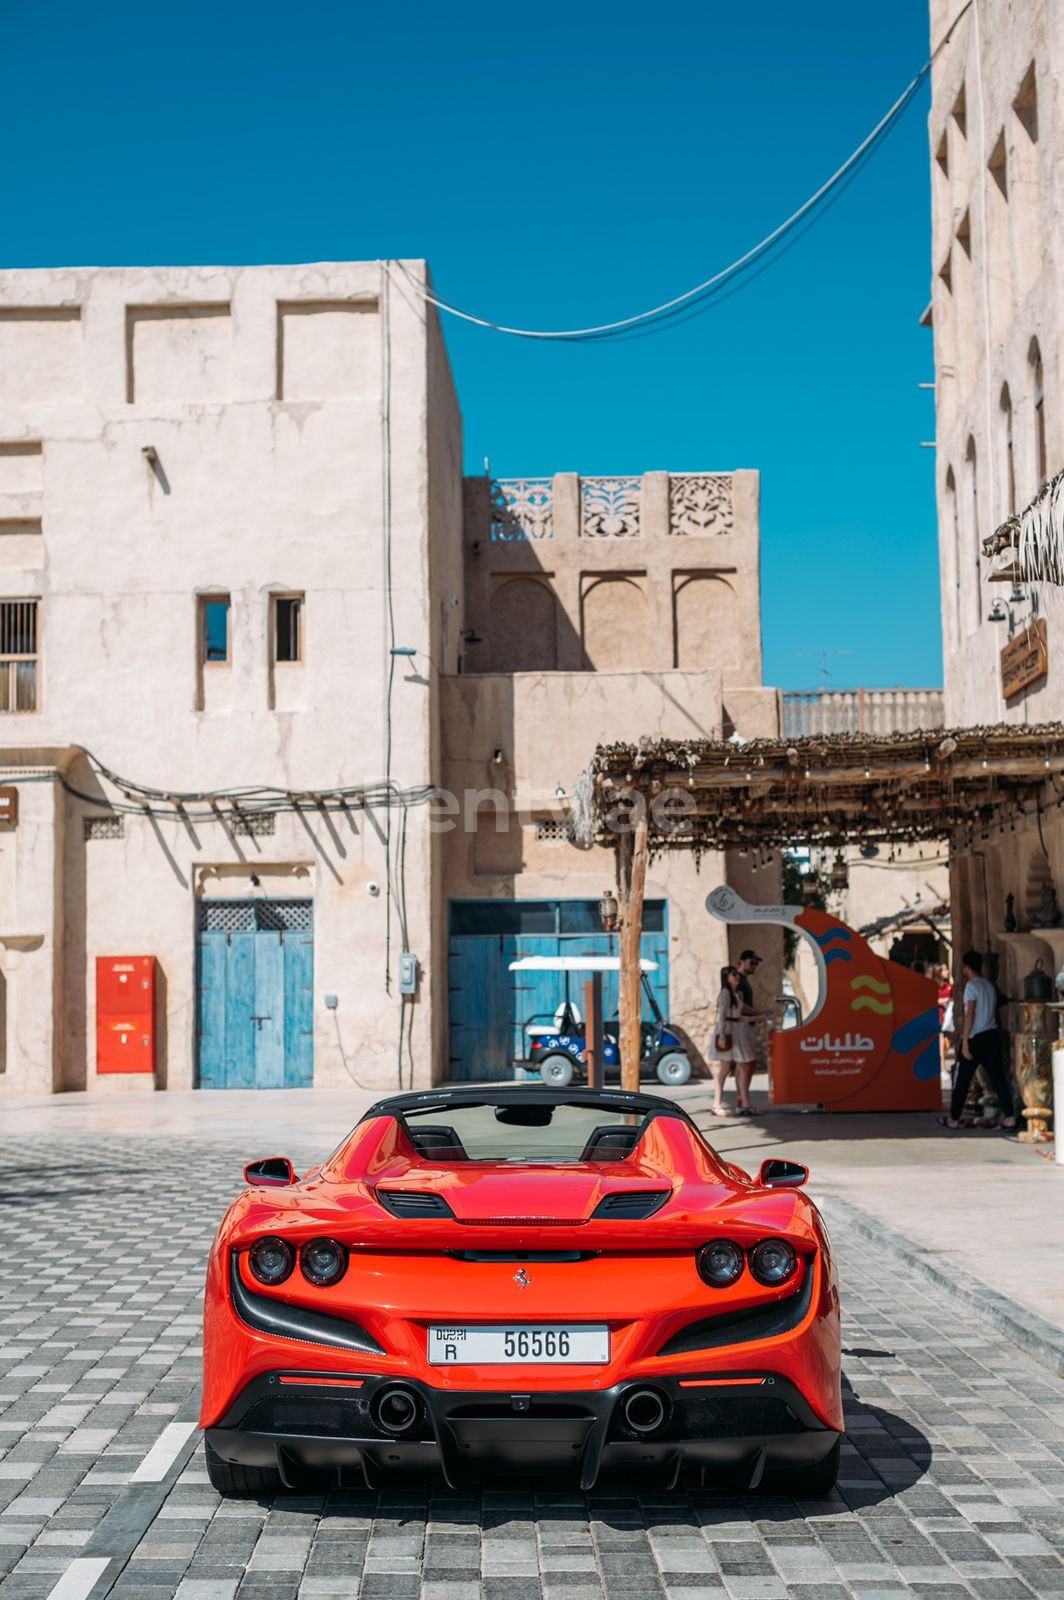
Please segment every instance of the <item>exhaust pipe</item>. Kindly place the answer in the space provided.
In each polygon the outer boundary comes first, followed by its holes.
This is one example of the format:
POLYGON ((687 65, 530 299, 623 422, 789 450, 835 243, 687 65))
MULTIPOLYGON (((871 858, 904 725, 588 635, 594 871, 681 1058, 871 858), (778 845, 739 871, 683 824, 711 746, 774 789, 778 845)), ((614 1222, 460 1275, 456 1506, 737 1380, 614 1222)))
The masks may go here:
POLYGON ((411 1430, 419 1420, 420 1402, 412 1391, 403 1386, 393 1385, 381 1389, 372 1401, 371 1414, 374 1422, 383 1432, 398 1436, 411 1430))
POLYGON ((665 1405, 661 1397, 656 1391, 649 1389, 635 1389, 627 1395, 623 1403, 623 1415, 626 1423, 634 1431, 641 1434, 649 1434, 657 1431, 665 1420, 665 1405))

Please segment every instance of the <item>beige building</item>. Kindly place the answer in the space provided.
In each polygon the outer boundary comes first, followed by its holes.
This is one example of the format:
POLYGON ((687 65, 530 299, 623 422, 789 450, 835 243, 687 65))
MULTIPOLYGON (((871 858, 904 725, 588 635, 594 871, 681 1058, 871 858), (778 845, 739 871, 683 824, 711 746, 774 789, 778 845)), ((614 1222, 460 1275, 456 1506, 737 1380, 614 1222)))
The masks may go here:
MULTIPOLYGON (((1064 463, 1064 162, 1064 9, 1052 0, 980 0, 961 17, 963 0, 931 0, 931 35, 935 46, 956 26, 933 71, 930 132, 937 481, 945 677, 945 715, 948 726, 1054 723, 1064 719, 1064 594, 1056 585, 1025 582, 1015 553, 1020 519, 1064 463)), ((1055 784, 1047 782, 1042 816, 1009 814, 960 838, 952 880, 956 939, 1002 956, 1001 982, 1013 994, 1036 956, 1055 972, 1064 953, 1046 885, 1064 884, 1064 838, 1055 784), (1006 931, 1006 896, 1011 894, 1017 930, 1006 931)))
MULTIPOLYGON (((375 1088, 509 1071, 531 1006, 507 961, 528 949, 602 949, 596 904, 612 876, 612 855, 569 843, 566 793, 598 740, 644 734, 775 733, 779 698, 761 686, 757 474, 742 472, 463 483, 461 419, 437 318, 416 293, 426 267, 348 263, 285 267, 0 272, 0 1084, 12 1091, 155 1083, 162 1087, 361 1083, 375 1088)), ((707 888, 746 863, 666 861, 653 866, 648 887, 658 995, 699 1054, 727 935, 700 910, 707 888)))

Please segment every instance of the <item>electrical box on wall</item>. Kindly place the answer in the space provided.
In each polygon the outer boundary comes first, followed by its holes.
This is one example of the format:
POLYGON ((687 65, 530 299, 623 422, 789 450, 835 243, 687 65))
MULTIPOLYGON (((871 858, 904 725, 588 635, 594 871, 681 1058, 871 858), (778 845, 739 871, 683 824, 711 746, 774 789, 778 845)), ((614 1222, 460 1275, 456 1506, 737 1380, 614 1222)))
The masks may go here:
POLYGON ((398 981, 398 988, 401 995, 415 995, 417 991, 419 974, 419 966, 417 958, 412 952, 404 952, 400 955, 398 981))
POLYGON ((97 957, 96 962, 96 1026, 98 1074, 153 1074, 155 1069, 155 1009, 156 961, 153 956, 97 957))

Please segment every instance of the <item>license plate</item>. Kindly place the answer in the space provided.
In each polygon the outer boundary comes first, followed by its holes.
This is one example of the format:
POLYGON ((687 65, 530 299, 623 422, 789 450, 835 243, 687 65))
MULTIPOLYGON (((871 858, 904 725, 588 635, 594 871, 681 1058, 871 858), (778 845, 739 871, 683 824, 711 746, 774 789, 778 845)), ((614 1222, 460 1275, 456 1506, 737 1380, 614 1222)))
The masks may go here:
POLYGON ((428 1361, 433 1364, 528 1364, 551 1363, 606 1364, 609 1360, 609 1329, 604 1325, 526 1325, 488 1326, 430 1327, 428 1331, 428 1361))

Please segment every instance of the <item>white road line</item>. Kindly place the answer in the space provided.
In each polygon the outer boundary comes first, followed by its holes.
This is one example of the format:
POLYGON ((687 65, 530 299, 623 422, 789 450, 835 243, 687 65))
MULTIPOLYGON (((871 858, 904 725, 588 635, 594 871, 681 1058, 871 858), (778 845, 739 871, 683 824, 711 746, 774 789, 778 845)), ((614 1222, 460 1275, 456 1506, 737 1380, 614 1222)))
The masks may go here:
POLYGON ((84 1557, 73 1560, 62 1576, 49 1593, 48 1600, 85 1600, 99 1579, 110 1564, 112 1558, 108 1557, 91 1558, 84 1557))
POLYGON ((198 1424, 194 1421, 172 1423, 167 1426, 130 1478, 130 1483, 157 1483, 162 1481, 198 1424))

